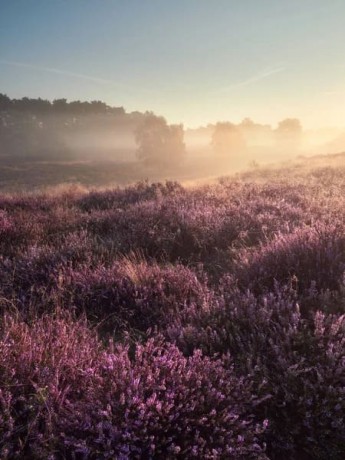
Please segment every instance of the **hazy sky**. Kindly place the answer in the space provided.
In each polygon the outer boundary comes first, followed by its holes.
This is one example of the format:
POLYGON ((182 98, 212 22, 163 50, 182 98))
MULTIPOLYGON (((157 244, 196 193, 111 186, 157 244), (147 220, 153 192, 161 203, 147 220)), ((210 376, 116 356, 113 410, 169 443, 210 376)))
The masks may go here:
POLYGON ((116 106, 124 106, 127 111, 148 109, 165 116, 171 122, 183 121, 186 126, 195 126, 218 120, 229 120, 237 122, 248 116, 259 122, 275 123, 285 117, 300 117, 306 127, 345 126, 345 0, 43 0, 0 0, 0 91, 12 97, 33 97, 90 100, 99 99, 116 106))

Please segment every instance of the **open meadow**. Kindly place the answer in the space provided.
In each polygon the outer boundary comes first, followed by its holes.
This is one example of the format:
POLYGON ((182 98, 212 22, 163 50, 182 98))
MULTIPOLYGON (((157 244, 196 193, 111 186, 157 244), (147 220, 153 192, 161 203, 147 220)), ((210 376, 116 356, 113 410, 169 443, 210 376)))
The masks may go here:
POLYGON ((202 459, 343 460, 345 455, 345 175, 344 156, 295 162, 284 167, 258 168, 204 185, 187 187, 172 181, 152 183, 142 182, 122 188, 88 190, 72 186, 29 194, 1 194, 0 201, 0 459, 202 459))

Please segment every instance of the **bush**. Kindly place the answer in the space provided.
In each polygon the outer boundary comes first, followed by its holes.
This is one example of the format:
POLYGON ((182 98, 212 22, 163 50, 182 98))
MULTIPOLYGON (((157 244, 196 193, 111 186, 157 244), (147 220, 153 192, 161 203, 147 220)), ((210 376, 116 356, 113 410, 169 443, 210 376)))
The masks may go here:
POLYGON ((344 340, 345 324, 345 316, 328 316, 320 312, 315 313, 312 321, 304 320, 300 314, 295 292, 288 289, 277 289, 276 293, 271 293, 261 297, 257 297, 250 293, 243 294, 234 288, 230 291, 225 291, 223 299, 209 311, 197 312, 189 316, 189 322, 182 324, 178 322, 167 330, 168 337, 177 343, 185 353, 190 353, 194 349, 200 348, 210 355, 217 353, 230 353, 234 358, 238 375, 250 375, 255 383, 253 391, 262 398, 262 404, 257 406, 254 412, 258 418, 267 417, 270 423, 266 438, 269 457, 273 460, 302 458, 321 459, 342 459, 345 451, 345 398, 345 344, 344 340))
POLYGON ((104 349, 85 325, 62 319, 41 318, 31 327, 6 316, 1 329, 0 352, 0 413, 1 457, 5 459, 18 458, 124 458, 191 458, 266 459, 260 439, 267 423, 255 424, 250 411, 255 400, 250 391, 250 385, 246 380, 235 377, 231 368, 227 371, 220 361, 212 361, 198 352, 186 359, 173 345, 166 345, 160 340, 151 340, 144 345, 137 347, 132 360, 127 346, 120 346, 104 349))
POLYGON ((212 293, 196 276, 191 270, 180 265, 160 267, 156 264, 149 264, 139 258, 125 258, 109 267, 101 266, 94 269, 87 267, 77 270, 67 268, 58 274, 61 281, 60 290, 66 306, 76 308, 77 312, 84 312, 91 320, 102 323, 103 330, 121 332, 134 330, 144 332, 149 328, 164 329, 173 319, 186 312, 193 304, 193 308, 203 308, 212 297, 212 293))
POLYGON ((278 236, 267 244, 253 251, 245 250, 239 254, 235 268, 235 274, 238 278, 240 286, 246 289, 250 288, 257 292, 271 291, 275 282, 285 283, 291 280, 300 294, 311 286, 314 281, 318 290, 323 289, 338 290, 341 284, 345 267, 345 237, 342 226, 320 225, 314 227, 299 228, 290 234, 278 236))

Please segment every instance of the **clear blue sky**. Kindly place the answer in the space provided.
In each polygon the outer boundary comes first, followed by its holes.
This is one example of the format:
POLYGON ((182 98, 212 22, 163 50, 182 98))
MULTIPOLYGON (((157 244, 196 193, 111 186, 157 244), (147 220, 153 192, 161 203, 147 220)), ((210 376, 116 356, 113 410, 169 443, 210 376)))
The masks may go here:
POLYGON ((280 118, 298 116, 306 126, 345 126, 345 0, 74 0, 0 0, 0 91, 12 97, 33 97, 90 100, 99 99, 116 106, 124 106, 128 111, 149 109, 165 116, 171 122, 183 121, 188 127, 218 120, 238 121, 247 116, 261 122, 276 123, 280 118))

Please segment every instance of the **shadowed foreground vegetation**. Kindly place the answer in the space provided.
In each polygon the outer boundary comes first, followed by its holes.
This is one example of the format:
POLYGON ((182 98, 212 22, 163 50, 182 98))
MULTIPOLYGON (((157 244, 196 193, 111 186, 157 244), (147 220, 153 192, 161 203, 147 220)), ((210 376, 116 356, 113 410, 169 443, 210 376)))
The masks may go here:
POLYGON ((54 194, 0 195, 0 459, 201 459, 342 460, 345 456, 345 283, 345 166, 321 166, 316 162, 309 170, 302 162, 284 169, 259 169, 231 178, 223 178, 210 185, 187 188, 175 182, 138 184, 124 188, 85 192, 72 186, 54 194))

